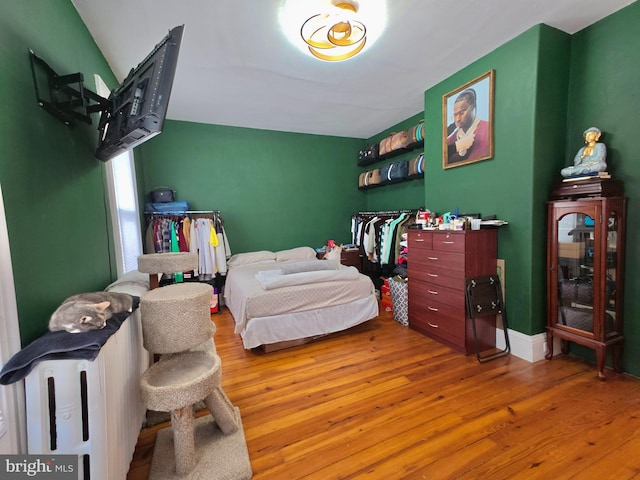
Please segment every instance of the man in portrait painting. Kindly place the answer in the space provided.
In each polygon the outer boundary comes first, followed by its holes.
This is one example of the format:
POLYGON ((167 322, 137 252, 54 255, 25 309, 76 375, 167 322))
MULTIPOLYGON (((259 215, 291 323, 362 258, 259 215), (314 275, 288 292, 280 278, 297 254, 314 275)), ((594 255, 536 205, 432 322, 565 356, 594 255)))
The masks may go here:
POLYGON ((455 100, 453 108, 453 118, 455 129, 451 132, 447 138, 448 154, 448 164, 465 161, 481 159, 488 156, 490 152, 489 131, 489 122, 477 117, 477 107, 476 93, 473 88, 468 88, 460 93, 455 100))

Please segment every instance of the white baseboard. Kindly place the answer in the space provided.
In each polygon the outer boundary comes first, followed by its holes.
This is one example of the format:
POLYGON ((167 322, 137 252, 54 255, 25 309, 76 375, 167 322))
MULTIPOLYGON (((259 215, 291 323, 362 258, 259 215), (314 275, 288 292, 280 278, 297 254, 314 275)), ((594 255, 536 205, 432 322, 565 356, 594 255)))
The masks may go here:
MULTIPOLYGON (((545 359, 545 355, 547 351, 546 334, 542 333, 531 336, 509 329, 508 333, 511 349, 511 354, 528 361, 532 363, 545 359)), ((505 348, 504 330, 498 328, 496 331, 496 347, 503 349, 505 348)), ((558 339, 557 346, 554 338, 554 353, 559 353, 560 349, 560 343, 558 339)))

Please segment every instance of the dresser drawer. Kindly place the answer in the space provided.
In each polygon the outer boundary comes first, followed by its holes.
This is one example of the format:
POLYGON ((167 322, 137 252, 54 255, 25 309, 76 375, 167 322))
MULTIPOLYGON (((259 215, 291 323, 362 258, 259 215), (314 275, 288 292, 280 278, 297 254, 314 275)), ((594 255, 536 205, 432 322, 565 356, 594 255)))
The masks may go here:
POLYGON ((464 232, 454 232, 438 231, 433 233, 432 246, 433 250, 450 252, 465 253, 465 237, 464 232))
POLYGON ((433 231, 425 231, 421 230, 409 229, 408 232, 408 247, 409 251, 418 249, 419 250, 432 250, 432 245, 433 231))
MULTIPOLYGON (((464 277, 465 267, 465 256, 462 254, 434 250, 417 252, 409 250, 408 265, 410 272, 425 271, 431 271, 435 273, 444 273, 447 271, 454 272, 464 277)), ((453 274, 448 275, 453 277, 453 274)))
POLYGON ((453 315, 465 315, 465 293, 464 289, 454 289, 439 285, 434 283, 418 281, 415 279, 410 279, 409 284, 409 303, 424 306, 428 308, 432 306, 436 308, 436 311, 445 311, 453 315), (436 301, 439 305, 431 305, 436 301))
POLYGON ((410 303, 408 317, 410 326, 457 349, 462 351, 466 350, 465 345, 465 317, 460 315, 453 314, 445 308, 438 308, 441 306, 436 302, 432 302, 430 306, 416 305, 410 303))
POLYGON ((414 269, 410 270, 409 277, 413 280, 434 284, 453 289, 461 290, 465 290, 465 280, 463 272, 444 268, 438 268, 426 266, 423 268, 414 269))

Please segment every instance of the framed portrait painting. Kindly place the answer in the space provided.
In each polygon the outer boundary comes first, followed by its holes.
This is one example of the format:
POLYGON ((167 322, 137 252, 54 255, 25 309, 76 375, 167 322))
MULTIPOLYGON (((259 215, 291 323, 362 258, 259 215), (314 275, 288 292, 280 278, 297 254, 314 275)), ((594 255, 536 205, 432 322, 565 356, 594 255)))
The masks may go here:
POLYGON ((474 79, 443 96, 443 168, 447 169, 493 158, 493 120, 494 86, 495 70, 490 71, 474 79))

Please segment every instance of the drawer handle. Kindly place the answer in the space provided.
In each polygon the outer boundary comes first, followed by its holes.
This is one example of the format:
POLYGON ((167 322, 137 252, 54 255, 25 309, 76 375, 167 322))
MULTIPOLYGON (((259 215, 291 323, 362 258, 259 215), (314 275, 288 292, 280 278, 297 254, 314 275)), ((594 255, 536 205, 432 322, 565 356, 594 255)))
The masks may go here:
POLYGON ((429 295, 430 294, 437 295, 440 293, 438 291, 428 290, 429 295))
POLYGON ((439 326, 435 324, 433 324, 429 322, 427 322, 428 325, 433 328, 439 328, 439 326))
POLYGON ((429 306, 428 309, 435 312, 438 312, 439 310, 438 308, 432 307, 429 306))
POLYGON ((413 240, 416 242, 424 242, 424 240, 425 239, 417 238, 413 240))
POLYGON ((445 241, 441 242, 444 244, 451 245, 455 243, 452 241, 445 241))
POLYGON ((437 274, 428 273, 428 277, 429 276, 433 278, 436 278, 440 276, 437 274))
POLYGON ((437 257, 428 257, 427 256, 428 260, 437 261, 440 259, 437 257))

